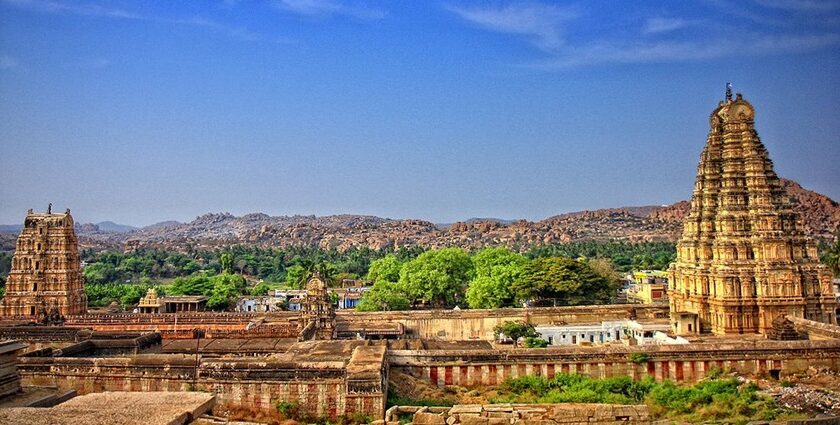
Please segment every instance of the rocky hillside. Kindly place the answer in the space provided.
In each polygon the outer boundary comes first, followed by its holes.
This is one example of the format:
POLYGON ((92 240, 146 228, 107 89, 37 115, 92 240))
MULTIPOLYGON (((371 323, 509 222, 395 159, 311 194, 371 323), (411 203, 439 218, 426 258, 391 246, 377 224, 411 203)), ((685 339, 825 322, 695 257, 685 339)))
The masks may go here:
MULTIPOLYGON (((562 214, 539 221, 507 221, 491 219, 473 219, 448 225, 437 225, 427 221, 413 219, 399 220, 360 215, 308 216, 286 216, 274 217, 259 213, 237 217, 227 213, 203 215, 188 223, 166 222, 125 233, 108 232, 97 225, 79 225, 77 229, 82 247, 102 247, 134 249, 144 247, 157 247, 182 250, 189 246, 196 248, 210 248, 236 244, 244 244, 268 247, 306 245, 343 250, 353 246, 367 246, 377 249, 388 247, 419 246, 431 247, 458 246, 469 248, 498 245, 521 249, 537 245, 586 240, 620 239, 630 241, 676 241, 681 230, 681 221, 690 207, 686 200, 671 205, 618 208, 562 214)), ((829 238, 840 226, 840 205, 829 198, 803 188, 795 182, 782 180, 797 210, 802 216, 807 230, 814 237, 829 238)))

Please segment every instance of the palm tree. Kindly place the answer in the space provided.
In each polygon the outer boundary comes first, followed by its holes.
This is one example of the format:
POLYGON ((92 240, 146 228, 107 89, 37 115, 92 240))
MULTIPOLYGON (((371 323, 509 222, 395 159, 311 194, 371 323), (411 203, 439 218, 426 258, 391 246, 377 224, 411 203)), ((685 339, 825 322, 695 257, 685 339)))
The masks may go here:
POLYGON ((838 230, 835 236, 834 243, 828 246, 822 254, 822 262, 831 270, 835 277, 840 276, 840 230, 838 230))

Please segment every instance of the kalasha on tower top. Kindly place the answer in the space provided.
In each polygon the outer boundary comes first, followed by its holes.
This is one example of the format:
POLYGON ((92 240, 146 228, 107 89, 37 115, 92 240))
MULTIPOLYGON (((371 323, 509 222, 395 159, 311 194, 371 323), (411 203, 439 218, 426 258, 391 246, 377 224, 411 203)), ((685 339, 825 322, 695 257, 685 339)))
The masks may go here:
POLYGON ((16 243, 16 249, 6 284, 4 297, 0 302, 0 316, 26 316, 41 322, 60 321, 63 316, 85 314, 87 309, 87 299, 84 291, 77 240, 74 228, 74 221, 68 209, 65 213, 53 214, 50 207, 46 213, 34 213, 31 209, 27 214, 23 229, 16 243))
POLYGON ((829 323, 836 323, 835 309, 836 303, 831 286, 831 273, 819 263, 816 244, 804 234, 801 218, 793 209, 754 126, 755 109, 739 93, 733 98, 728 84, 726 98, 711 114, 709 135, 700 159, 689 213, 683 223, 683 232, 677 246, 677 257, 670 270, 670 306, 674 331, 680 335, 710 331, 716 334, 767 333, 776 317, 787 315, 829 323))

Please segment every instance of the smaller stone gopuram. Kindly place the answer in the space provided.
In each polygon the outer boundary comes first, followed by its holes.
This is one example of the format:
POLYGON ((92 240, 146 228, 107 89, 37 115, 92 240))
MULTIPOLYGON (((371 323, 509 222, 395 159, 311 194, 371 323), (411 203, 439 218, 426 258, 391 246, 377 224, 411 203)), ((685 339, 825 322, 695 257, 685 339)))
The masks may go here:
POLYGON ((306 285, 306 295, 301 304, 299 323, 300 329, 299 340, 330 340, 336 338, 335 314, 335 309, 330 299, 328 287, 326 283, 317 272, 308 281, 306 285))
POLYGON ((45 213, 35 213, 30 209, 25 219, 24 227, 16 243, 16 249, 6 284, 5 295, 0 302, 0 316, 25 316, 41 322, 60 320, 63 316, 85 314, 87 310, 87 299, 84 290, 77 239, 74 228, 74 221, 68 209, 65 213, 53 214, 50 209, 45 213))

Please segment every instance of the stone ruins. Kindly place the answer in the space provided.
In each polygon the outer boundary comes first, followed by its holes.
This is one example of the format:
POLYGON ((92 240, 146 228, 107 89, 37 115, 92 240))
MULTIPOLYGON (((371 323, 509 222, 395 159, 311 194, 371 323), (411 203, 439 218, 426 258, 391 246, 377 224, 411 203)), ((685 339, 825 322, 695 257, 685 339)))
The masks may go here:
POLYGON ((767 153, 754 130, 754 108, 739 95, 722 102, 711 116, 711 130, 699 164, 697 179, 676 260, 671 269, 670 305, 610 305, 565 307, 361 312, 333 309, 325 280, 316 274, 308 280, 300 311, 229 313, 205 312, 193 307, 170 307, 151 290, 143 300, 139 313, 88 313, 71 214, 28 213, 16 249, 0 312, 0 393, 26 394, 27 388, 53 388, 53 394, 24 404, 0 399, 0 423, 92 423, 130 405, 168 404, 164 417, 193 418, 213 407, 213 412, 248 411, 255 415, 279 412, 279 402, 294 406, 314 420, 364 415, 380 425, 397 425, 401 415, 410 414, 415 424, 455 425, 652 423, 645 406, 561 405, 464 405, 451 408, 387 407, 389 385, 421 383, 429 387, 493 387, 510 378, 576 373, 598 378, 621 376, 690 383, 726 371, 778 380, 816 368, 840 371, 840 335, 828 271, 818 262, 815 244, 804 235, 800 218, 790 207, 767 153), (687 335, 680 344, 585 343, 536 349, 495 346, 494 327, 514 320, 538 326, 569 326, 609 321, 641 320, 673 327, 673 333, 687 335), (27 409, 48 407, 79 394, 73 403, 36 411, 27 409), (83 414, 85 406, 98 407, 96 414, 83 414))
POLYGON ((677 245, 677 260, 671 265, 669 294, 674 330, 678 334, 709 332, 720 334, 768 333, 777 317, 789 315, 821 322, 836 323, 836 302, 832 288, 830 271, 820 263, 815 243, 804 234, 801 217, 794 212, 773 168, 773 164, 754 127, 755 109, 739 93, 734 100, 730 96, 712 112, 707 143, 701 155, 689 213, 684 222, 683 234, 677 245))

